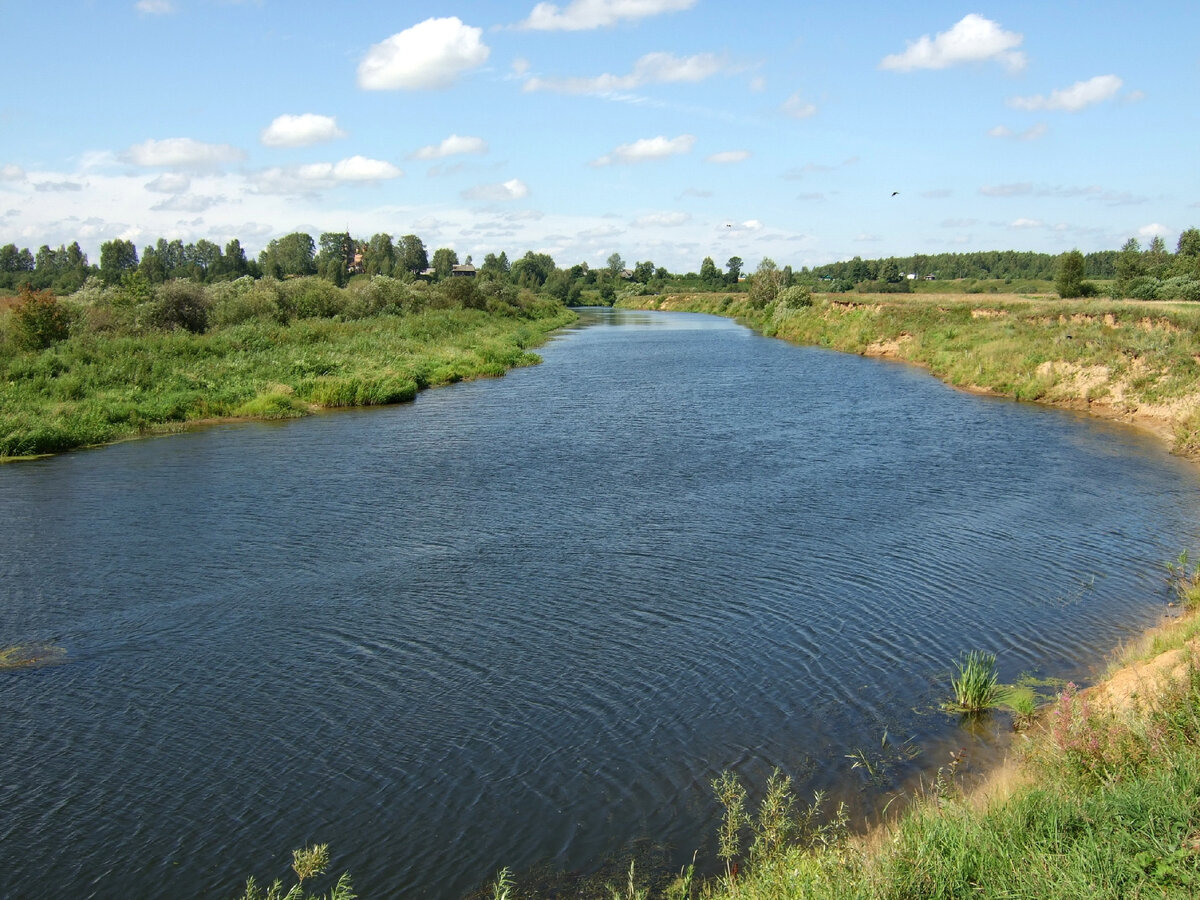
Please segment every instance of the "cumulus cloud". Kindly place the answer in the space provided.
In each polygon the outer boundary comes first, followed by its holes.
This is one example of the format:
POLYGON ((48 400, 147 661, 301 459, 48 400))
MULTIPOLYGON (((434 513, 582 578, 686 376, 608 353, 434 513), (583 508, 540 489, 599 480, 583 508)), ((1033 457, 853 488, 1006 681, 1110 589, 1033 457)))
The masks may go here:
POLYGON ((1139 236, 1146 238, 1161 237, 1165 237, 1174 233, 1168 227, 1158 223, 1153 223, 1143 226, 1138 229, 1139 236))
POLYGON ((1008 105, 1022 110, 1049 110, 1077 112, 1087 107, 1111 98, 1119 91, 1123 84, 1122 79, 1115 75, 1110 74, 1094 77, 1085 81, 1080 81, 1067 88, 1052 91, 1049 96, 1039 95, 1024 97, 1015 97, 1008 100, 1008 105))
POLYGON ((465 25, 458 17, 428 19, 372 46, 358 68, 358 85, 366 90, 411 90, 443 88, 453 84, 461 74, 483 64, 489 58, 490 50, 481 40, 482 29, 465 25))
POLYGON ((260 139, 262 144, 273 147, 300 147, 326 142, 347 136, 338 126, 334 117, 306 113, 298 115, 283 114, 278 117, 261 133, 260 139))
POLYGON ((197 213, 204 212, 225 201, 224 196, 190 195, 184 195, 170 196, 150 208, 155 211, 167 211, 197 213))
POLYGON ((696 0, 574 0, 563 9, 553 3, 541 2, 536 5, 529 16, 519 27, 532 30, 587 30, 611 26, 623 20, 634 20, 669 12, 684 11, 695 5, 696 0))
POLYGON ((482 202, 505 202, 524 198, 530 193, 526 183, 514 178, 501 183, 495 184, 480 185, 462 192, 463 198, 471 201, 482 202))
POLYGON ((1013 71, 1023 69, 1026 64, 1025 54, 1016 49, 1023 42, 1023 34, 1005 31, 995 22, 973 13, 967 15, 947 31, 939 33, 934 37, 924 35, 915 41, 909 41, 904 52, 887 56, 878 64, 881 69, 905 72, 920 69, 942 69, 966 63, 996 61, 1013 71))
POLYGON ((751 152, 747 150, 732 150, 719 152, 709 155, 706 159, 707 162, 719 164, 729 164, 741 162, 751 157, 751 152))
POLYGON ((1023 229, 1040 228, 1044 224, 1041 220, 1026 218, 1019 218, 1010 223, 1010 227, 1014 228, 1023 229))
POLYGON ((641 227, 675 227, 683 225, 691 220, 691 215, 687 213, 678 211, 652 213, 641 216, 634 220, 633 225, 641 227))
POLYGON ((730 63, 725 57, 717 54, 704 53, 682 58, 666 52, 654 52, 642 56, 634 65, 632 72, 626 75, 604 74, 592 77, 554 78, 542 78, 532 77, 526 80, 523 89, 528 92, 539 91, 550 91, 569 94, 604 94, 630 90, 646 84, 673 83, 694 83, 702 81, 730 68, 730 63))
POLYGON ((14 164, 7 164, 0 167, 0 180, 7 181, 17 181, 24 180, 25 176, 25 172, 21 167, 14 164))
POLYGON ((690 152, 696 140, 693 135, 684 134, 672 139, 660 136, 638 140, 632 143, 618 146, 609 154, 600 157, 591 163, 595 166, 602 166, 618 163, 632 163, 665 158, 690 152))
POLYGON ((417 150, 412 156, 416 159, 430 160, 465 154, 487 154, 489 145, 480 137, 463 137, 453 134, 437 145, 430 145, 417 150))
POLYGON ((799 93, 795 93, 788 98, 781 106, 781 110, 790 117, 798 119, 805 119, 814 115, 817 111, 817 107, 813 104, 805 101, 799 93))
POLYGON ((124 156, 128 161, 139 166, 189 169, 214 167, 220 164, 240 160, 246 155, 239 149, 230 145, 205 143, 189 138, 170 138, 162 140, 149 140, 130 147, 124 156))

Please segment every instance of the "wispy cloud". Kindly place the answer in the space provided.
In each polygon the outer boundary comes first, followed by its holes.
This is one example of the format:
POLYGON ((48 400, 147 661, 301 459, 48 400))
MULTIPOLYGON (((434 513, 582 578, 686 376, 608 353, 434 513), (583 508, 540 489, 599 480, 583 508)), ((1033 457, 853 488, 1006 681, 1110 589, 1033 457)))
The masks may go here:
POLYGON ((707 162, 718 164, 730 164, 742 162, 748 159, 753 155, 749 150, 729 150, 711 154, 706 159, 707 162))
POLYGON ((629 144, 620 145, 611 152, 593 161, 593 166, 604 166, 616 163, 634 163, 665 158, 690 152, 695 142, 695 137, 688 133, 671 139, 661 136, 639 140, 629 144))
POLYGON ((1123 80, 1118 76, 1110 74, 1093 77, 1085 81, 1080 81, 1067 88, 1052 91, 1049 96, 1039 95, 1024 97, 1015 97, 1008 100, 1008 105, 1022 110, 1049 110, 1075 112, 1114 97, 1123 85, 1123 80))
POLYGON ((641 227, 677 227, 688 223, 692 218, 690 214, 678 211, 670 211, 647 214, 634 219, 633 225, 641 227))
POLYGON ((542 2, 536 5, 529 16, 519 27, 531 30, 588 30, 611 26, 623 20, 635 20, 665 13, 686 10, 695 5, 696 0, 574 0, 564 8, 552 3, 542 2))
POLYGON ((266 146, 277 147, 298 147, 327 142, 347 136, 338 126, 335 117, 306 113, 298 115, 285 114, 276 118, 260 135, 261 143, 266 146))
POLYGON ((138 12, 149 15, 165 15, 175 12, 175 6, 172 0, 139 0, 133 5, 138 12))
POLYGON ((628 91, 647 84, 674 83, 696 83, 733 68, 728 59, 722 55, 706 53, 681 58, 666 52, 653 52, 643 56, 635 63, 631 72, 626 75, 603 74, 589 77, 547 78, 529 77, 522 88, 527 92, 548 91, 569 94, 608 94, 621 91, 628 91))
POLYGON ((1043 137, 1048 131, 1048 127, 1043 123, 1038 123, 1021 132, 1014 132, 1005 126, 997 126, 988 131, 989 136, 1000 139, 1011 139, 1021 141, 1032 141, 1043 137))
POLYGON ((191 169, 212 167, 242 159, 245 155, 243 151, 231 145, 206 143, 189 138, 171 138, 160 140, 151 139, 131 147, 125 152, 125 159, 137 166, 191 169))
POLYGON ((482 29, 468 26, 456 17, 428 19, 372 46, 358 68, 358 85, 365 90, 414 90, 444 88, 453 84, 462 74, 483 64, 490 56, 490 49, 481 41, 482 29))
POLYGON ((915 41, 909 41, 904 52, 887 56, 878 64, 881 69, 905 72, 920 69, 943 69, 961 64, 996 61, 1013 71, 1022 70, 1026 64, 1025 54, 1016 49, 1023 41, 1023 35, 1003 30, 996 22, 974 13, 967 15, 951 28, 932 37, 924 35, 915 41))
POLYGON ((781 109, 787 116, 798 119, 806 119, 816 114, 817 108, 815 104, 805 101, 800 93, 794 93, 782 104, 781 109))
POLYGON ((480 155, 488 153, 488 144, 480 137, 461 137, 456 134, 452 134, 437 145, 429 145, 421 148, 412 154, 412 158, 416 159, 427 160, 441 159, 455 155, 476 154, 480 155))
POLYGON ((529 188, 523 181, 514 178, 501 183, 476 186, 462 192, 462 198, 477 202, 504 202, 525 198, 529 193, 529 188))

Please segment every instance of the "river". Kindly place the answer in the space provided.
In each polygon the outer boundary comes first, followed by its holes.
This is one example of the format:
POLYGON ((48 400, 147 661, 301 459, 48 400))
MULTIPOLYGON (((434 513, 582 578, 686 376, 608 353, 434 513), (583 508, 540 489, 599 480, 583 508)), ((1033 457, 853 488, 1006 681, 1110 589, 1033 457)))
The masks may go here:
POLYGON ((961 394, 911 367, 770 341, 724 319, 689 314, 589 311, 542 350, 545 363, 504 377, 424 392, 412 404, 277 423, 234 424, 0 467, 0 645, 45 641, 67 651, 60 664, 0 672, 0 896, 233 898, 247 876, 284 877, 292 848, 323 841, 362 897, 462 898, 504 866, 590 870, 640 836, 666 845, 672 867, 708 853, 719 814, 708 782, 727 768, 760 785, 775 766, 794 776, 803 796, 821 788, 848 802, 858 825, 877 814, 880 798, 945 762, 946 747, 965 745, 982 760, 997 738, 973 736, 937 709, 959 652, 977 648, 997 653, 1002 681, 1025 673, 1087 681, 1108 649, 1161 618, 1168 597, 1162 567, 1200 535, 1200 477, 1138 431, 1067 412, 961 394), (876 757, 882 775, 872 780, 848 758, 858 750, 876 757))

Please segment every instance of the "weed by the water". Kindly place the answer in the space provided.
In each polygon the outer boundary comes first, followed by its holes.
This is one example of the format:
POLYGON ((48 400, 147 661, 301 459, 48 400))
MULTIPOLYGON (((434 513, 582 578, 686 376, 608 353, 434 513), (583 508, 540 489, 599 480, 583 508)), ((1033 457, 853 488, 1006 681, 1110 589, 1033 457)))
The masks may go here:
POLYGON ((959 673, 951 679, 955 698, 949 706, 958 711, 969 713, 975 713, 994 708, 998 705, 999 689, 996 668, 996 658, 994 654, 980 651, 972 651, 961 657, 956 666, 959 673))

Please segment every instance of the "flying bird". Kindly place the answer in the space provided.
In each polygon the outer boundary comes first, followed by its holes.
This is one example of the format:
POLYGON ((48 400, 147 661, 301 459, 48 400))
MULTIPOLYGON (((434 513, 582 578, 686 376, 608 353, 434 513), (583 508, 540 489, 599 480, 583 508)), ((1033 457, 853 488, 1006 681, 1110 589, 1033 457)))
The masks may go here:
POLYGON ((892 197, 896 196, 901 192, 897 191, 893 191, 891 195, 892 197))

